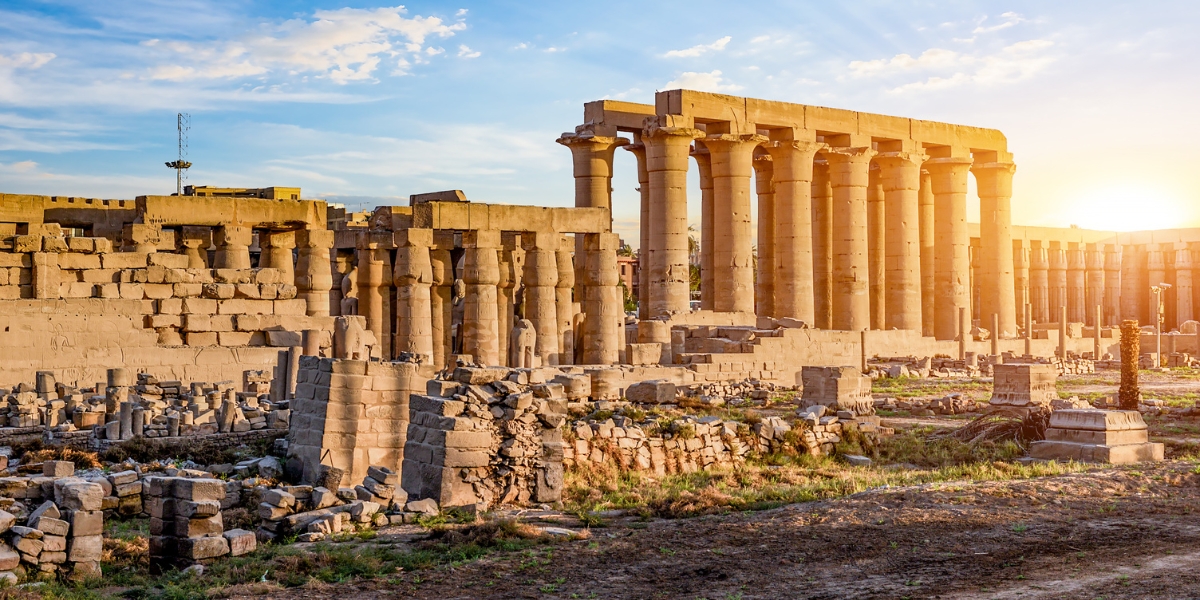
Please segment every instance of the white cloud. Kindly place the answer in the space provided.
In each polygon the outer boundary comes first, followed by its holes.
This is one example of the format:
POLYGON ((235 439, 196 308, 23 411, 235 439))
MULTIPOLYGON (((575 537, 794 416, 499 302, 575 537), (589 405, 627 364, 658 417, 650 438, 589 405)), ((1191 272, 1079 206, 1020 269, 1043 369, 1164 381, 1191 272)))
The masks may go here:
POLYGON ((549 47, 544 50, 544 52, 550 53, 554 53, 559 52, 566 50, 564 48, 554 47, 549 47))
POLYGON ((513 47, 513 49, 518 50, 522 50, 527 49, 529 48, 529 44, 524 42, 522 42, 513 47))
POLYGON ((421 64, 426 39, 432 37, 447 38, 467 27, 462 21, 448 25, 438 17, 406 16, 404 6, 369 9, 346 8, 316 11, 311 19, 295 19, 276 24, 265 24, 256 31, 236 39, 199 42, 148 40, 142 45, 166 60, 150 70, 150 79, 178 81, 197 79, 227 79, 264 75, 274 72, 293 74, 314 73, 340 84, 358 80, 373 80, 374 73, 384 58, 395 59, 397 69, 392 74, 405 74, 412 63, 421 64), (405 53, 411 55, 411 62, 404 58, 405 53))
POLYGON ((677 89, 687 89, 712 92, 733 92, 743 89, 743 86, 724 82, 721 70, 716 70, 709 72, 683 72, 675 79, 666 83, 662 89, 666 90, 677 89))
POLYGON ((481 56, 481 52, 477 51, 472 51, 468 46, 464 45, 460 45, 459 50, 457 56, 463 58, 471 59, 481 56))
POLYGON ((757 44, 766 42, 771 39, 769 35, 760 35, 751 39, 751 44, 757 44))
POLYGON ((23 52, 7 56, 0 53, 0 68, 8 68, 15 69, 19 68, 28 69, 39 69, 57 56, 53 53, 37 53, 23 52))
POLYGON ((983 22, 986 21, 986 16, 980 21, 980 25, 971 32, 975 34, 985 33, 989 33, 1009 28, 1026 20, 1019 14, 1014 12, 1006 12, 1001 15, 1002 22, 988 27, 983 26, 983 22))
POLYGON ((710 44, 702 45, 698 45, 682 50, 673 50, 666 52, 663 56, 669 58, 686 58, 697 57, 710 52, 718 52, 724 50, 726 46, 731 40, 731 36, 725 36, 710 44))
POLYGON ((461 8, 456 11, 455 16, 456 17, 461 17, 465 16, 468 12, 468 9, 465 8, 461 8))
POLYGON ((892 78, 913 73, 929 73, 927 78, 898 85, 889 91, 898 92, 944 89, 969 84, 988 86, 1016 82, 1031 77, 1044 69, 1058 58, 1045 52, 1055 44, 1048 40, 1034 39, 1009 45, 990 55, 961 53, 951 50, 936 48, 927 50, 915 58, 908 54, 900 54, 887 59, 880 59, 869 61, 852 61, 848 66, 851 78, 892 78))

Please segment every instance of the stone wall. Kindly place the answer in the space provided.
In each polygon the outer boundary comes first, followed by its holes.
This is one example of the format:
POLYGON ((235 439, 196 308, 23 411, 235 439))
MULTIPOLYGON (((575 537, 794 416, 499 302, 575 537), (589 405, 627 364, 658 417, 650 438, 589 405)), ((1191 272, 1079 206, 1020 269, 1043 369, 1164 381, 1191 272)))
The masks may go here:
POLYGON ((330 359, 301 356, 296 395, 291 404, 291 427, 288 438, 288 454, 303 463, 303 481, 312 482, 318 478, 321 464, 343 469, 346 481, 362 481, 369 466, 376 464, 400 473, 404 456, 409 418, 409 395, 424 391, 426 381, 434 375, 432 366, 409 363, 330 359))

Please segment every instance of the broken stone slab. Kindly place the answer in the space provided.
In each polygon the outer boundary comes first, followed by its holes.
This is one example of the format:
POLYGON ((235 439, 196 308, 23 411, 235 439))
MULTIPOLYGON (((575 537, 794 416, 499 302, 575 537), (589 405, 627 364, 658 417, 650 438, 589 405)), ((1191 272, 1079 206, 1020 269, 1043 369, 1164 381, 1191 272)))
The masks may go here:
POLYGON ((625 396, 628 401, 641 404, 676 404, 677 389, 674 383, 664 380, 651 380, 632 384, 625 390, 625 396))

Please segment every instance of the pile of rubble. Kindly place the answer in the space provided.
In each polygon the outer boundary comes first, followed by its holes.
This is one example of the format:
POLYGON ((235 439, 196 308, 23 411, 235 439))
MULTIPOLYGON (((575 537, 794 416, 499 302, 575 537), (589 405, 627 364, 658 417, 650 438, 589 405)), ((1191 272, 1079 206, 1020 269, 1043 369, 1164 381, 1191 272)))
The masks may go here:
POLYGON ((243 432, 266 429, 288 429, 290 408, 288 400, 271 402, 270 377, 261 371, 246 371, 243 393, 235 391, 233 382, 194 382, 187 384, 177 380, 161 380, 148 373, 134 373, 127 369, 109 369, 107 384, 98 383, 93 387, 80 388, 56 382, 53 372, 38 372, 35 384, 20 383, 3 396, 7 401, 6 410, 0 409, 0 427, 44 427, 56 433, 95 429, 98 439, 116 441, 145 436, 151 438, 202 435, 223 432, 243 432))
POLYGON ((103 492, 98 484, 74 477, 74 464, 62 461, 47 461, 38 488, 52 495, 26 516, 26 505, 7 497, 0 512, 0 529, 9 543, 0 542, 0 578, 15 584, 21 577, 31 577, 38 573, 58 574, 77 579, 100 576, 100 564, 103 548, 103 492), (22 516, 25 524, 17 525, 22 516))
POLYGON ((563 374, 546 383, 529 384, 529 370, 498 367, 457 367, 447 379, 429 380, 426 395, 413 394, 410 399, 411 417, 404 454, 402 483, 409 497, 436 500, 441 507, 480 506, 487 507, 499 504, 559 501, 561 496, 563 448, 561 427, 566 419, 568 398, 564 388, 571 387, 584 398, 591 392, 589 376, 563 374))
MULTIPOLYGON (((715 382, 683 386, 679 389, 681 396, 678 401, 680 405, 690 407, 702 407, 739 406, 750 400, 761 402, 790 389, 776 384, 751 379, 743 381, 715 382)), ((628 389, 625 396, 633 402, 639 402, 639 400, 631 398, 628 389)))
POLYGON ((147 508, 150 515, 150 556, 152 568, 159 569, 173 567, 182 568, 195 564, 206 564, 217 558, 231 554, 235 556, 251 552, 257 547, 254 533, 239 529, 224 531, 222 507, 226 497, 226 482, 208 477, 208 472, 189 473, 197 477, 179 476, 151 476, 146 478, 147 508))

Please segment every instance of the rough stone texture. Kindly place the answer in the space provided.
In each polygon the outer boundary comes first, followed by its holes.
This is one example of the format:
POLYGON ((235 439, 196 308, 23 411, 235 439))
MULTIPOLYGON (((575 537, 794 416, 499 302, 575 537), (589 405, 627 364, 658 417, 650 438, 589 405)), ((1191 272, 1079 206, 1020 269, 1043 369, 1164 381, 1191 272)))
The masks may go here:
POLYGON ((993 366, 993 394, 990 401, 992 405, 1015 406, 1049 406, 1052 401, 1058 398, 1056 385, 1057 377, 1057 369, 1051 364, 998 364, 993 366))
POLYGON ((1070 460, 1120 464, 1164 459, 1164 444, 1148 442, 1146 425, 1139 412, 1133 411, 1084 410, 1067 410, 1053 411, 1045 440, 1033 442, 1030 449, 1030 457, 1047 460, 1070 460))
POLYGON ((819 404, 839 410, 848 410, 860 415, 868 415, 874 412, 871 394, 871 379, 862 375, 858 369, 853 367, 803 367, 800 373, 803 387, 802 400, 806 405, 819 404))

